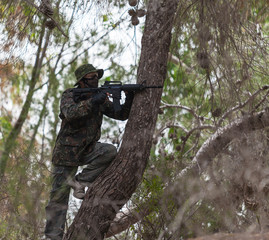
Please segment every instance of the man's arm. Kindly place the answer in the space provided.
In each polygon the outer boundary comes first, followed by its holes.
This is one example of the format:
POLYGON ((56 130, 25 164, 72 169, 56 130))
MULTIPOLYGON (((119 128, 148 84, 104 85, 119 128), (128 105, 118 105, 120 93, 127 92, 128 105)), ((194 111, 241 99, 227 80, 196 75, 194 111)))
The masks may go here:
POLYGON ((134 93, 131 91, 127 92, 125 92, 126 96, 125 103, 121 105, 121 110, 117 112, 115 111, 114 106, 112 102, 108 100, 103 104, 101 106, 101 111, 107 116, 114 119, 121 120, 126 120, 128 119, 132 104, 134 96, 134 93))
POLYGON ((73 96, 72 89, 67 89, 63 94, 61 100, 60 108, 61 112, 61 117, 65 118, 69 121, 75 120, 81 118, 86 117, 94 111, 95 102, 94 104, 93 99, 94 98, 90 98, 86 100, 77 102, 74 101, 73 96))

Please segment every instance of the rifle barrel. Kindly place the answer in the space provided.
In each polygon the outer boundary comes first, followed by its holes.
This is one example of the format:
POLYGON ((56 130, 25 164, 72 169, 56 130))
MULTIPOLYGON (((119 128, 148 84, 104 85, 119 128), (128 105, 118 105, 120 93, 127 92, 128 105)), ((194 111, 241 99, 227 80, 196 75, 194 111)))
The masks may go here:
POLYGON ((163 86, 145 86, 145 88, 163 88, 163 86))

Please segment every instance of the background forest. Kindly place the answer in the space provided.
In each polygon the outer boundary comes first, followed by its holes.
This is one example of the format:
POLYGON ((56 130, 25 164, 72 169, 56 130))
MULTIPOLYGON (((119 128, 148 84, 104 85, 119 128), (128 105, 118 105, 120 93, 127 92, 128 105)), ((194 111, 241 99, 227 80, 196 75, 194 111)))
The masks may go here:
MULTIPOLYGON (((166 77, 150 156, 142 182, 123 209, 123 213, 117 215, 117 220, 122 221, 123 231, 110 239, 184 239, 221 232, 236 233, 240 232, 255 233, 269 230, 268 202, 269 184, 269 110, 268 105, 269 83, 269 2, 265 0, 199 0, 180 0, 178 4, 173 27, 166 77)), ((0 7, 1 54, 0 60, 0 240, 27 239, 42 239, 45 220, 45 207, 49 197, 50 185, 51 155, 59 128, 59 100, 64 89, 72 87, 75 82, 74 70, 85 62, 106 70, 101 85, 106 80, 120 81, 135 84, 148 1, 136 0, 123 1, 119 0, 96 1, 64 0, 41 1, 27 0, 1 0, 0 7)), ((120 148, 125 124, 105 119, 103 126, 102 141, 111 142, 120 148)), ((71 222, 81 203, 71 198, 67 227, 71 222)))

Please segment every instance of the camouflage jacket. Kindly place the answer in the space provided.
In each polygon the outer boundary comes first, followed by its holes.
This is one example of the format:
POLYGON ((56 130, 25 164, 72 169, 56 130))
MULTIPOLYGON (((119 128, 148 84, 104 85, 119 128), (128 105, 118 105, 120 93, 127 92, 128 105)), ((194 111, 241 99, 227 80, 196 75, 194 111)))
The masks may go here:
POLYGON ((96 143, 100 139, 101 133, 101 127, 103 116, 103 114, 111 118, 119 120, 125 120, 128 118, 133 98, 133 94, 128 94, 120 112, 115 113, 112 102, 107 99, 104 104, 97 106, 92 104, 91 98, 77 102, 79 103, 74 102, 73 98, 72 89, 67 89, 62 96, 60 106, 60 116, 62 120, 60 131, 57 137, 52 157, 52 161, 54 165, 75 166, 81 165, 80 161, 83 156, 84 155, 92 151, 96 143))

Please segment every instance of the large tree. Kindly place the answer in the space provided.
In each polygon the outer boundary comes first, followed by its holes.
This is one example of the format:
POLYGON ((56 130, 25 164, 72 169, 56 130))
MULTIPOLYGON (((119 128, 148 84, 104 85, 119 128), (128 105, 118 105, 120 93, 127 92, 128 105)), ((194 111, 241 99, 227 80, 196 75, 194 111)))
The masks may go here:
MULTIPOLYGON (((136 94, 128 122, 126 126, 120 150, 114 162, 93 184, 88 191, 86 196, 74 221, 70 227, 64 239, 103 239, 105 234, 108 230, 111 222, 115 217, 120 208, 128 201, 141 181, 146 166, 150 151, 159 108, 162 90, 149 89, 146 91, 136 94)), ((147 10, 147 14, 144 33, 143 32, 141 55, 137 76, 137 82, 142 84, 146 79, 146 84, 153 86, 163 85, 166 75, 168 54, 171 41, 171 33, 174 17, 177 7, 178 0, 162 1, 164 2, 152 0, 148 3, 147 10)))
MULTIPOLYGON (((262 209, 266 208, 264 192, 266 187, 267 178, 264 171, 261 175, 265 182, 263 186, 257 186, 257 181, 252 175, 257 174, 256 169, 249 169, 252 163, 250 158, 260 156, 258 168, 263 168, 261 162, 267 155, 267 151, 260 153, 253 151, 255 144, 249 147, 249 143, 258 143, 259 135, 265 137, 264 129, 268 127, 268 112, 253 113, 260 109, 265 109, 268 93, 268 87, 264 78, 268 73, 262 64, 269 64, 264 54, 267 50, 267 44, 262 37, 261 42, 252 37, 254 33, 259 38, 259 30, 255 30, 251 22, 253 15, 249 14, 249 9, 254 9, 262 13, 261 6, 250 3, 245 3, 238 1, 221 2, 217 4, 207 1, 182 1, 177 14, 174 35, 178 45, 189 49, 194 48, 194 52, 182 52, 175 43, 169 49, 183 59, 172 57, 177 66, 169 66, 169 78, 163 104, 160 108, 165 109, 164 119, 174 119, 162 123, 156 135, 156 139, 161 138, 164 143, 172 142, 174 150, 170 155, 161 145, 158 158, 163 160, 162 164, 154 162, 153 168, 158 164, 169 172, 169 179, 165 179, 163 190, 156 193, 165 193, 161 198, 156 196, 152 189, 150 201, 159 204, 153 211, 162 210, 158 213, 154 212, 155 218, 151 216, 152 222, 147 219, 141 221, 141 234, 146 239, 153 239, 172 235, 176 238, 201 231, 212 231, 218 227, 224 231, 234 231, 233 224, 238 224, 243 230, 248 225, 238 221, 235 213, 229 220, 229 215, 232 211, 242 215, 246 207, 251 211, 257 209, 257 195, 260 199, 259 218, 259 227, 263 229, 266 224, 266 216, 262 213, 262 209), (195 217, 189 226, 182 220, 188 221, 197 210, 196 216, 206 218, 195 223, 195 217), (233 156, 234 163, 227 166, 222 165, 231 159, 224 154, 233 156), (199 65, 188 67, 191 60, 195 59, 199 65), (163 132, 169 128, 169 140, 165 139, 163 132), (208 224, 208 227, 197 228, 196 224, 208 224), (207 173, 203 173, 208 162, 211 164, 207 173), (211 135, 206 131, 216 132, 206 142, 205 139, 211 135), (180 172, 173 171, 171 166, 176 166, 180 172), (239 163, 242 163, 240 171, 236 171, 239 163), (173 101, 177 104, 169 104, 165 101, 173 101), (161 232, 158 228, 158 223, 163 227, 161 232), (245 153, 242 149, 248 152, 252 151, 251 155, 245 153), (245 95, 246 91, 251 91, 250 95, 245 95), (175 100, 180 100, 184 104, 179 104, 175 100), (176 115, 180 112, 178 119, 171 114, 176 115), (211 213, 206 216, 206 208, 211 213), (257 130, 262 130, 257 133, 250 133, 257 130), (147 230, 147 221, 151 223, 147 230), (192 172, 186 177, 187 171, 192 172), (228 191, 230 198, 225 196, 228 191), (251 78, 253 73, 257 78, 251 78), (182 159, 175 162, 177 157, 182 159), (260 59, 260 65, 258 61, 252 59, 260 59), (222 158, 226 159, 223 164, 222 158), (246 68, 251 65, 251 69, 246 68), (192 157, 193 161, 189 162, 192 157)), ((111 170, 118 171, 114 167, 119 165, 113 165, 99 180, 97 185, 90 188, 88 198, 84 202, 75 221, 68 232, 66 238, 76 236, 80 237, 80 232, 73 229, 83 227, 82 236, 88 232, 101 232, 98 237, 102 238, 103 225, 106 232, 111 219, 101 218, 108 220, 107 226, 97 219, 86 221, 87 215, 93 216, 101 214, 101 210, 106 210, 106 203, 114 203, 114 209, 122 206, 121 202, 113 202, 113 194, 119 186, 114 187, 109 175, 111 170), (103 178, 107 179, 102 186, 112 184, 108 197, 105 191, 99 192, 95 187, 100 186, 103 178), (106 197, 105 205, 94 205, 94 200, 97 195, 99 199, 106 197), (86 231, 80 219, 87 224, 86 231), (94 222, 98 224, 93 228, 94 222)), ((150 174, 150 181, 155 181, 163 172, 159 167, 155 174, 150 174)), ((144 213, 137 217, 130 213, 130 223, 142 220, 144 213)), ((152 212, 152 206, 145 201, 138 211, 145 205, 146 213, 152 212)), ((121 155, 127 140, 125 134, 118 160, 124 161, 121 155)), ((147 62, 151 63, 153 57, 148 53, 147 62)), ((116 211, 108 204, 112 212, 111 216, 115 216, 116 211)), ((154 43, 160 43, 159 38, 151 43, 154 50, 154 43)), ((250 221, 254 221, 252 215, 247 213, 250 221)), ((145 29, 143 37, 147 38, 148 33, 145 29)), ((142 47, 141 60, 145 56, 142 47)), ((145 124, 149 121, 145 112, 145 124)), ((147 190, 144 196, 148 198, 149 193, 147 190)), ((149 72, 154 73, 154 68, 150 68, 149 72)), ((160 18, 154 19, 158 24, 160 18)), ((149 156, 142 152, 145 158, 149 156)), ((139 142, 137 137, 134 142, 139 142)), ((149 11, 157 9, 153 7, 149 11)), ((169 27, 166 32, 170 33, 169 27)), ((154 52, 157 56, 159 51, 154 52)), ((96 237, 94 233, 90 236, 96 237)), ((139 113, 133 110, 140 117, 139 113)))
MULTIPOLYGON (((133 72, 136 66, 132 66, 127 70, 115 60, 129 44, 124 48, 122 42, 107 38, 109 34, 131 18, 132 27, 137 31, 138 17, 146 13, 141 9, 142 1, 129 1, 129 12, 125 11, 123 15, 115 21, 116 15, 102 12, 105 6, 120 8, 126 4, 121 1, 96 1, 94 5, 90 2, 65 0, 40 2, 28 0, 22 1, 8 0, 1 3, 0 17, 5 39, 2 49, 11 54, 11 46, 18 42, 21 46, 27 41, 36 51, 38 64, 31 66, 26 59, 20 59, 10 72, 11 64, 1 65, 0 74, 1 99, 13 99, 14 109, 22 109, 20 117, 2 103, 0 121, 1 173, 7 173, 1 184, 2 205, 1 214, 0 236, 39 239, 40 230, 38 226, 42 225, 45 201, 48 195, 48 184, 41 183, 48 181, 50 155, 56 137, 59 121, 58 115, 60 95, 64 88, 72 86, 74 80, 73 71, 79 64, 98 59, 110 59, 108 79, 134 81, 132 76, 137 75, 137 82, 152 85, 163 85, 163 89, 149 89, 137 94, 122 142, 118 133, 112 143, 122 143, 117 159, 91 187, 73 223, 67 232, 66 239, 102 238, 120 232, 134 223, 138 223, 122 235, 128 237, 144 239, 175 239, 193 237, 216 232, 250 232, 264 230, 268 224, 268 110, 268 21, 266 12, 268 1, 244 1, 240 0, 218 1, 205 0, 163 1, 148 1, 146 23, 144 27, 140 62, 137 74, 133 72), (84 24, 96 17, 102 17, 104 28, 96 28, 95 24, 84 24), (97 7, 98 11, 92 13, 78 26, 75 20, 97 7), (129 212, 123 207, 124 213, 114 216, 127 201, 131 208, 129 212), (94 55, 92 47, 98 44, 103 47, 94 55), (46 31, 48 39, 41 42, 46 31)), ((116 123, 109 121, 104 132, 107 136, 113 136, 112 129, 119 129, 116 123)), ((137 61, 135 57, 130 60, 130 65, 137 61)), ((121 29, 123 34, 127 29, 125 24, 121 29)), ((18 60, 15 53, 12 59, 18 60)))

